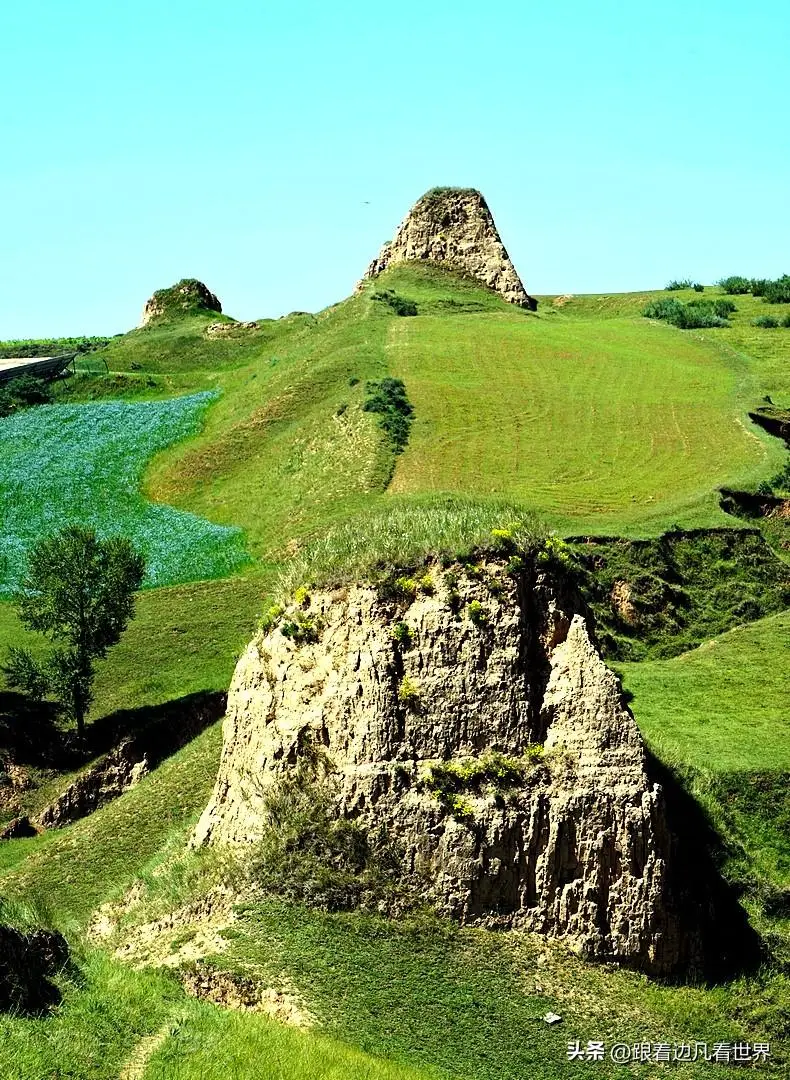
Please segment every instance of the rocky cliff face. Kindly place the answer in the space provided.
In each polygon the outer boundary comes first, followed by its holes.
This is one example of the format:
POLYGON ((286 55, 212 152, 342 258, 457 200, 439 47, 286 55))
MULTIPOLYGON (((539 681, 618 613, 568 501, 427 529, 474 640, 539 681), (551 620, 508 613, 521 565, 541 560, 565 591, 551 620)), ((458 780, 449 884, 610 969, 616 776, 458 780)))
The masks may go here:
POLYGON ((194 313, 215 312, 221 313, 222 309, 219 299, 201 282, 195 279, 183 279, 174 286, 156 291, 145 303, 140 326, 144 327, 161 319, 176 317, 194 313))
POLYGON ((406 260, 428 260, 444 262, 462 269, 502 295, 509 302, 535 311, 538 302, 528 295, 502 242, 489 209, 481 193, 473 189, 435 188, 421 197, 398 228, 392 241, 384 244, 377 258, 372 261, 358 287, 393 264, 406 260))
POLYGON ((577 605, 545 574, 528 571, 509 577, 504 562, 490 561, 471 574, 434 565, 423 585, 395 600, 366 585, 315 594, 280 626, 252 642, 237 666, 229 696, 222 760, 213 796, 198 824, 193 842, 251 843, 261 834, 262 794, 297 762, 307 734, 324 749, 338 773, 338 812, 372 828, 384 827, 401 854, 404 874, 421 885, 439 910, 462 921, 490 926, 521 927, 563 938, 585 956, 629 962, 660 973, 678 962, 678 936, 667 898, 667 836, 662 790, 648 780, 643 744, 633 718, 623 704, 618 681, 601 660, 577 605))

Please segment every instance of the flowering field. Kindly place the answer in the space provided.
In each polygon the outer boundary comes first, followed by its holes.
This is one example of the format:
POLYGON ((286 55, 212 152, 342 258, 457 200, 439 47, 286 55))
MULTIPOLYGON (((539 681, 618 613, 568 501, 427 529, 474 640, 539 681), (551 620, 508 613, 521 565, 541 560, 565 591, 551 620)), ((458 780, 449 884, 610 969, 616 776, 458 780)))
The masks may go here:
POLYGON ((140 491, 140 481, 145 465, 154 454, 197 430, 214 394, 207 392, 161 401, 137 402, 113 401, 97 403, 35 407, 0 420, 0 595, 16 587, 24 570, 26 552, 40 537, 57 531, 70 522, 95 528, 100 535, 124 534, 147 557, 146 585, 159 585, 224 576, 247 559, 242 532, 236 529, 216 525, 200 517, 146 501, 140 491))

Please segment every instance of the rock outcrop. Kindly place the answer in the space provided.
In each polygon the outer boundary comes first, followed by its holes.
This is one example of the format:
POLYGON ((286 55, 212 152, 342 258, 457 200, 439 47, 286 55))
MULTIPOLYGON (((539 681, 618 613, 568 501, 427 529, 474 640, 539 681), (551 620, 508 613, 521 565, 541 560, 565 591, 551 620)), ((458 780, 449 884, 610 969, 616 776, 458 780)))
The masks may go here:
POLYGON ((490 211, 481 193, 474 189, 454 188, 434 188, 421 197, 398 228, 392 241, 384 244, 377 258, 372 261, 357 288, 362 288, 366 279, 374 277, 391 265, 406 260, 428 260, 440 262, 461 269, 500 294, 509 302, 530 310, 537 309, 537 301, 528 294, 501 240, 490 211))
POLYGON ((138 783, 149 770, 149 764, 144 753, 135 740, 130 738, 124 740, 98 763, 81 774, 50 804, 38 815, 37 824, 41 829, 58 828, 86 816, 113 800, 138 783))
POLYGON ((339 813, 375 830, 383 827, 400 853, 404 876, 418 883, 439 910, 461 921, 494 927, 521 927, 562 938, 586 957, 626 962, 654 972, 668 971, 678 963, 678 937, 667 889, 669 839, 665 823, 662 790, 648 779, 644 746, 614 674, 602 663, 579 605, 548 574, 527 569, 512 577, 504 561, 493 560, 470 573, 433 565, 420 587, 408 581, 399 601, 368 584, 316 594, 286 615, 284 623, 252 641, 237 666, 229 694, 222 760, 212 799, 200 819, 192 843, 250 843, 261 835, 264 794, 297 763, 306 738, 325 750, 336 771, 339 813), (443 775, 455 778, 452 795, 436 780, 443 775))
POLYGON ((222 308, 219 300, 203 283, 195 279, 183 279, 173 286, 156 291, 145 303, 140 326, 144 327, 154 322, 190 314, 220 312, 222 308))

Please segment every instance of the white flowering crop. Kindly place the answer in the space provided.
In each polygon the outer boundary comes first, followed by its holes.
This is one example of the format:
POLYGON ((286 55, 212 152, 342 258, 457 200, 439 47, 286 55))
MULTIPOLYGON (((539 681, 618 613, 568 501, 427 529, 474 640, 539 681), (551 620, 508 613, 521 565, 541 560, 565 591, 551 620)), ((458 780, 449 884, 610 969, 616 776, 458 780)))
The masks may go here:
POLYGON ((145 465, 154 454, 197 430, 214 393, 205 392, 169 400, 140 402, 119 401, 33 407, 0 420, 0 594, 11 592, 24 574, 26 553, 39 539, 73 523, 94 528, 100 536, 125 535, 146 558, 146 585, 159 585, 224 576, 247 559, 241 530, 216 525, 195 515, 144 500, 139 485, 145 465))

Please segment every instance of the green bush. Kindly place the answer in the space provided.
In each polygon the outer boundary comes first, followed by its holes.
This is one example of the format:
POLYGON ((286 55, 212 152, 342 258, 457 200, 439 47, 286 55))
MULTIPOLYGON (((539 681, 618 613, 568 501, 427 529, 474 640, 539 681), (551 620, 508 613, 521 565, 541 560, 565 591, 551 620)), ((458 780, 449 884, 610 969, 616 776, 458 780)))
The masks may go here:
POLYGON ((378 382, 367 382, 366 389, 368 396, 363 405, 363 411, 379 413, 379 424, 389 438, 395 453, 402 452, 408 441, 412 416, 415 410, 408 400, 405 385, 401 379, 388 377, 378 382))
POLYGON ((650 302, 643 311, 643 315, 648 318, 666 321, 680 329, 714 328, 727 326, 728 322, 724 314, 718 313, 729 311, 723 306, 731 302, 725 300, 711 301, 690 301, 687 305, 674 298, 665 298, 650 302))
POLYGON ((477 626, 483 626, 487 621, 487 614, 481 603, 474 599, 467 607, 467 614, 471 622, 477 626))
POLYGON ((694 291, 700 293, 704 292, 704 285, 700 283, 695 283, 693 287, 694 291))
POLYGON ((737 275, 733 275, 719 280, 717 284, 728 294, 737 295, 748 294, 751 290, 751 281, 745 277, 737 275))
POLYGON ((789 313, 783 317, 781 321, 781 326, 785 328, 790 328, 790 313, 789 313))
POLYGON ((52 403, 53 397, 52 392, 47 382, 29 375, 23 375, 10 381, 0 388, 0 417, 10 415, 18 410, 36 405, 52 403))
POLYGON ((400 702, 410 709, 415 710, 419 704, 420 694, 420 690, 418 684, 408 676, 404 676, 399 686, 398 693, 398 698, 400 702))
POLYGON ((299 644, 317 641, 322 627, 321 619, 308 616, 299 611, 292 618, 283 620, 279 627, 282 635, 292 640, 295 644, 299 644))
POLYGON ((416 316, 418 313, 417 305, 412 301, 398 295, 392 290, 382 290, 372 294, 371 299, 385 304, 393 310, 398 316, 416 316))
POLYGON ((488 751, 482 757, 446 761, 430 766, 424 780, 425 787, 441 800, 446 800, 454 795, 471 792, 480 793, 485 787, 496 793, 523 786, 538 765, 544 760, 544 747, 540 744, 530 744, 522 756, 517 758, 509 757, 497 751, 488 751))
POLYGON ((753 296, 764 296, 766 289, 771 283, 769 279, 751 279, 750 284, 750 290, 753 296))
POLYGON ((790 303, 790 275, 785 274, 781 277, 773 281, 766 281, 763 296, 765 301, 772 304, 781 303, 790 303))
POLYGON ((779 319, 771 315, 761 315, 752 320, 752 325, 761 328, 770 329, 780 327, 779 319))
POLYGON ((544 543, 537 556, 538 565, 549 566, 569 570, 575 565, 572 548, 565 541, 558 537, 550 536, 544 543))
POLYGON ((693 283, 691 279, 672 279, 665 287, 665 291, 678 291, 691 288, 693 287, 693 283))
POLYGON ((390 637, 399 645, 405 648, 409 648, 412 643, 412 632, 407 623, 400 621, 390 628, 390 637))

